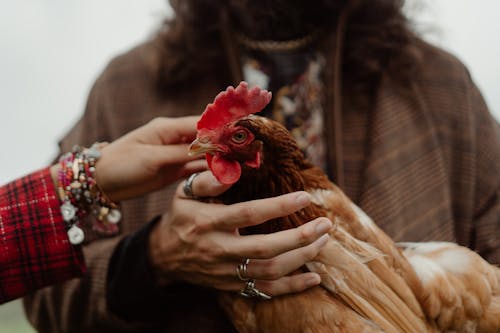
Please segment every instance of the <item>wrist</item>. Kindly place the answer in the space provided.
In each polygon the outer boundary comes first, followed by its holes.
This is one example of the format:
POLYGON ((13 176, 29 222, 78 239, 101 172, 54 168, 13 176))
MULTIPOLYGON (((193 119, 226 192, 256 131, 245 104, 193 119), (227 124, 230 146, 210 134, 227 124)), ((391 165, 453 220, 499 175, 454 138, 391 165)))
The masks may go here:
POLYGON ((162 216, 156 224, 152 228, 149 235, 148 240, 148 252, 149 260, 155 281, 158 286, 166 286, 172 283, 172 279, 168 278, 165 269, 165 262, 166 258, 162 249, 164 245, 163 237, 161 235, 162 231, 162 221, 164 217, 162 216))
POLYGON ((118 228, 116 225, 122 217, 117 205, 106 197, 102 192, 96 183, 95 176, 95 163, 101 157, 98 149, 95 145, 89 148, 83 148, 79 146, 74 146, 71 152, 64 154, 59 160, 58 164, 50 167, 51 177, 56 189, 61 205, 61 213, 68 229, 68 235, 72 244, 80 244, 84 239, 84 233, 80 224, 88 214, 94 215, 93 228, 97 230, 108 234, 117 232, 118 228))

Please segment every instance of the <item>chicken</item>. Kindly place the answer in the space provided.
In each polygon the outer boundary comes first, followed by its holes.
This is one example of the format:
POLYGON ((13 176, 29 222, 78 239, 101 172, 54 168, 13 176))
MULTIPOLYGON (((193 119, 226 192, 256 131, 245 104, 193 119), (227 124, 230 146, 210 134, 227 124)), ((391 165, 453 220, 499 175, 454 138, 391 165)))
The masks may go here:
POLYGON ((314 203, 297 213, 239 231, 244 234, 255 233, 268 233, 296 227, 317 217, 326 216, 335 224, 329 240, 315 259, 303 268, 321 275, 321 285, 297 294, 278 297, 265 301, 244 298, 235 294, 221 292, 220 301, 238 331, 246 333, 263 332, 445 332, 500 332, 500 269, 489 264, 472 251, 454 244, 444 243, 405 243, 397 245, 319 169, 308 162, 287 130, 279 123, 253 114, 264 108, 271 98, 271 93, 256 87, 249 90, 247 83, 243 82, 236 88, 230 87, 216 97, 214 103, 208 105, 199 121, 197 138, 190 147, 191 154, 205 153, 211 171, 222 184, 233 184, 231 188, 217 199, 226 204, 275 196, 299 190, 310 192, 314 203))

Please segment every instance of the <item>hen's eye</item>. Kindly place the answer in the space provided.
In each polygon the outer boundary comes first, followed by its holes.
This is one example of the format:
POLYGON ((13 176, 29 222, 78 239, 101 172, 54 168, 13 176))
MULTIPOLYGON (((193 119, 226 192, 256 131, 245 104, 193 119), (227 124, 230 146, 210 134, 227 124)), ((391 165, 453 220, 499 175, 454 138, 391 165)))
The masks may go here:
POLYGON ((247 138, 247 133, 244 131, 239 131, 235 133, 234 133, 232 137, 232 141, 236 143, 243 143, 247 138))

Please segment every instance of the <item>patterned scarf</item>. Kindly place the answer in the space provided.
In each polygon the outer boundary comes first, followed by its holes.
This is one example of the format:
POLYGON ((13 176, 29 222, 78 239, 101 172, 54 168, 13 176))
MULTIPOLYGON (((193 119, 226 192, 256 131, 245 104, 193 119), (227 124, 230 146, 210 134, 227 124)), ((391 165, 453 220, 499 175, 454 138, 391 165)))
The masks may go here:
POLYGON ((323 56, 309 50, 302 51, 257 53, 247 54, 242 61, 244 78, 251 86, 255 85, 273 92, 273 102, 260 113, 285 125, 292 134, 301 150, 313 164, 326 170, 326 146, 324 132, 324 99, 325 93, 322 77, 325 61, 323 56))

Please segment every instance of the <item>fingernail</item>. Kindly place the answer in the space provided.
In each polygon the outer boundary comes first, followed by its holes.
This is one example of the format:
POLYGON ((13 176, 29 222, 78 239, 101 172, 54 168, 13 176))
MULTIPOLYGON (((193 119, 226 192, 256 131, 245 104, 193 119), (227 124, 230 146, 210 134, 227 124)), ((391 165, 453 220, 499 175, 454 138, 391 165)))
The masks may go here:
POLYGON ((310 195, 306 192, 301 192, 296 198, 296 202, 300 205, 305 205, 309 204, 311 199, 310 195))
POLYGON ((320 248, 324 246, 328 241, 330 237, 328 234, 324 234, 324 235, 320 237, 317 241, 320 248))
POLYGON ((323 220, 316 226, 315 230, 317 234, 323 234, 327 232, 331 229, 332 225, 332 223, 328 220, 323 220))
POLYGON ((321 282, 321 280, 320 276, 316 274, 306 279, 305 283, 307 287, 311 287, 317 285, 321 282))

